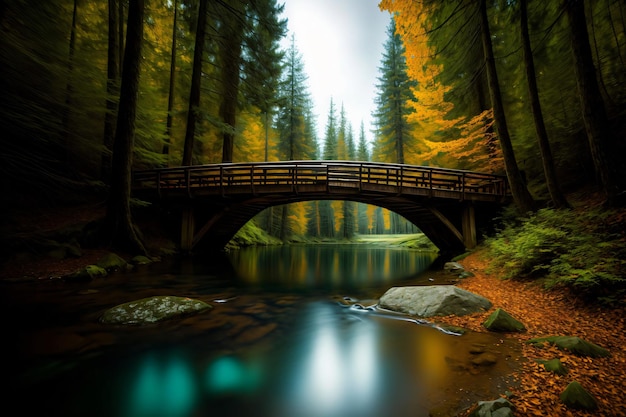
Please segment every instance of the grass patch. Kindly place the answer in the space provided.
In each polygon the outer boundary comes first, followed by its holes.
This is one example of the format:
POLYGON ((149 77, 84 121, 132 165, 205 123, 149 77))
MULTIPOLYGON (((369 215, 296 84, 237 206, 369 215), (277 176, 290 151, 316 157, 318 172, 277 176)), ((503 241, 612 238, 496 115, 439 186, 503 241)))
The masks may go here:
POLYGON ((262 229, 252 220, 248 222, 240 229, 226 246, 226 249, 229 250, 247 246, 260 245, 258 246, 280 245, 284 243, 281 240, 268 234, 265 230, 262 229))

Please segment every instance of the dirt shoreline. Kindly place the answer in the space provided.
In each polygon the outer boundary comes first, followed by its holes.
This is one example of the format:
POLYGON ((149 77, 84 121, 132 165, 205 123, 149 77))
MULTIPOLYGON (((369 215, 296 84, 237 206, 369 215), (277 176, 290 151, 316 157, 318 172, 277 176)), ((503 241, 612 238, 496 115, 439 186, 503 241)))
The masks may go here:
POLYGON ((589 306, 561 291, 546 291, 535 283, 499 279, 494 275, 486 274, 488 263, 482 251, 477 251, 459 262, 475 276, 459 281, 458 286, 488 298, 494 305, 488 312, 459 317, 445 317, 440 321, 480 332, 488 331, 481 325, 495 308, 502 308, 524 323, 527 328, 526 332, 508 335, 519 340, 522 345, 522 353, 526 360, 521 371, 514 376, 520 383, 519 391, 514 392, 511 401, 516 407, 515 416, 604 416, 609 417, 626 416, 626 400, 624 396, 626 389, 626 321, 623 308, 611 309, 589 306), (552 347, 540 349, 526 343, 530 338, 552 335, 577 336, 606 348, 612 353, 608 358, 583 358, 552 347), (599 408, 593 412, 568 409, 559 399, 560 394, 571 381, 577 381, 596 398, 599 408), (534 360, 559 358, 569 370, 568 375, 560 376, 546 371, 534 360))

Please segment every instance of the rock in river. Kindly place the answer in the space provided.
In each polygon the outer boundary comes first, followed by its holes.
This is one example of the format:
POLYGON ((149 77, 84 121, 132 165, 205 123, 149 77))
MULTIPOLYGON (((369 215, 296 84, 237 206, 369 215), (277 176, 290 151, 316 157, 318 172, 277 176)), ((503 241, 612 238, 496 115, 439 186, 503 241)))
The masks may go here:
POLYGON ((212 308, 212 306, 202 301, 185 297, 167 296, 154 296, 118 305, 106 311, 99 320, 103 323, 110 324, 145 324, 157 322, 179 316, 192 314, 201 311, 212 308))
POLYGON ((491 302, 485 298, 478 295, 451 285, 440 286, 437 285, 433 286, 418 286, 394 287, 388 290, 380 299, 379 303, 380 307, 421 317, 441 316, 450 315, 464 315, 487 310, 492 306, 491 302))

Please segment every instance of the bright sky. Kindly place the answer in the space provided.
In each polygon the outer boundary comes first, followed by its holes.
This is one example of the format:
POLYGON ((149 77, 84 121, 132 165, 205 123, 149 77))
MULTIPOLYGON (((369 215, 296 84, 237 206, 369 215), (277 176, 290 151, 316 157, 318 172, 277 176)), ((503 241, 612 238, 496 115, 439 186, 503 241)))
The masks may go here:
POLYGON ((294 34, 296 47, 303 59, 309 87, 315 106, 314 111, 317 117, 318 140, 323 141, 328 115, 331 97, 334 99, 338 118, 342 102, 348 118, 352 125, 356 142, 360 129, 361 120, 365 125, 365 131, 368 141, 372 140, 372 113, 375 109, 374 101, 379 68, 390 17, 388 12, 381 12, 378 6, 379 0, 283 0, 285 7, 283 17, 288 19, 289 34, 284 39, 284 50, 291 44, 291 34, 294 34))

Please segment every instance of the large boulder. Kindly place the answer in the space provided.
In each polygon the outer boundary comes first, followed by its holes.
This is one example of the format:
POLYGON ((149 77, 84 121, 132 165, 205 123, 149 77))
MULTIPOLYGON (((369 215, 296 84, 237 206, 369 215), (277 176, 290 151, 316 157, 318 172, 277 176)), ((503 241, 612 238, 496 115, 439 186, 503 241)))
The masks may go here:
POLYGON ((202 301, 185 297, 167 296, 154 296, 118 305, 108 310, 101 316, 100 321, 107 324, 149 324, 169 319, 180 316, 192 314, 212 308, 212 306, 202 301))
POLYGON ((454 315, 465 315, 477 312, 488 310, 492 305, 490 301, 483 297, 452 285, 440 286, 418 286, 396 287, 391 288, 380 298, 379 303, 380 307, 420 317, 424 317, 454 315))

